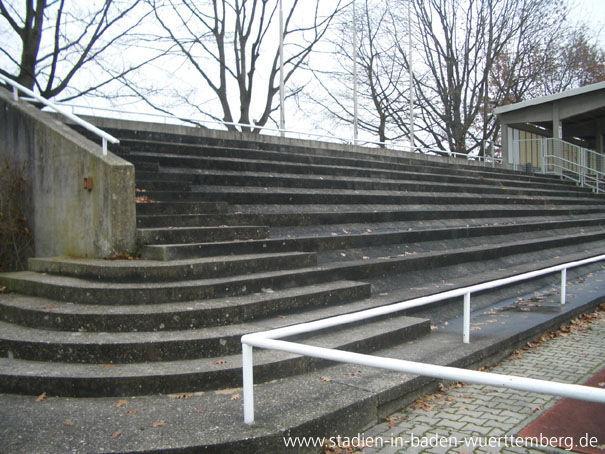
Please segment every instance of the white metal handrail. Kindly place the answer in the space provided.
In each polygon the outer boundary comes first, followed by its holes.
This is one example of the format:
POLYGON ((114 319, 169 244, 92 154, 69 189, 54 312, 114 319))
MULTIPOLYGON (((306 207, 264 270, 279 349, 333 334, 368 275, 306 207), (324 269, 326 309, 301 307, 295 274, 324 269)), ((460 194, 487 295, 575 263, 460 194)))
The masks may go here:
POLYGON ((598 193, 603 192, 602 186, 605 175, 605 156, 595 151, 565 141, 560 139, 544 137, 536 139, 516 139, 517 149, 519 153, 523 144, 525 151, 528 145, 533 148, 533 144, 537 144, 540 151, 538 156, 541 162, 531 162, 541 168, 543 174, 555 174, 575 182, 584 187, 589 187, 598 193))
POLYGON ((553 159, 549 161, 544 168, 544 173, 548 173, 546 166, 560 169, 559 175, 563 178, 569 179, 582 185, 593 189, 598 193, 602 192, 600 185, 601 181, 605 179, 605 173, 577 162, 552 154, 546 154, 543 159, 553 159), (573 171, 569 166, 577 167, 579 171, 573 171), (567 174, 569 173, 577 175, 577 179, 567 174), (587 180, 594 180, 594 184, 587 183, 587 180), (558 164, 554 161, 560 161, 563 164, 558 164))
POLYGON ((50 108, 91 132, 102 138, 102 154, 107 156, 107 143, 108 141, 115 144, 119 143, 119 140, 111 135, 71 113, 54 103, 42 97, 20 84, 0 74, 0 80, 12 86, 13 88, 13 98, 16 102, 20 99, 18 94, 19 90, 39 102, 50 108))
POLYGON ((282 338, 329 328, 385 315, 455 297, 464 296, 463 325, 463 343, 470 343, 470 311, 471 293, 494 288, 544 275, 561 272, 561 305, 565 304, 567 269, 605 260, 605 254, 513 276, 397 303, 348 314, 315 321, 242 336, 242 359, 244 420, 245 424, 254 424, 253 363, 253 347, 277 350, 324 359, 392 370, 444 379, 506 387, 519 390, 541 393, 605 403, 605 390, 581 385, 564 384, 547 381, 504 375, 388 358, 324 348, 280 340, 282 338))

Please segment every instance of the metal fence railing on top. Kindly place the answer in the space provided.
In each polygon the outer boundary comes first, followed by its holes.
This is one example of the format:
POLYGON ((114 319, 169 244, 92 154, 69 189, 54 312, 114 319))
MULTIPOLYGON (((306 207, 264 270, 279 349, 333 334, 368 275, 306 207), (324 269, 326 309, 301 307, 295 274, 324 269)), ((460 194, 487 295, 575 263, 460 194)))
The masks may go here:
POLYGON ((100 137, 102 141, 102 154, 107 156, 107 141, 115 144, 120 143, 118 139, 109 134, 86 121, 78 117, 74 114, 66 110, 62 107, 42 97, 20 84, 0 74, 0 81, 4 82, 12 87, 13 97, 15 101, 19 101, 19 91, 31 97, 25 100, 29 101, 34 100, 62 115, 91 132, 100 137))
POLYGON ((605 192, 605 156, 592 150, 555 138, 539 138, 537 139, 521 139, 513 141, 515 149, 519 154, 520 160, 540 169, 544 174, 555 174, 572 181, 583 187, 587 187, 598 193, 605 192), (535 151, 532 153, 527 153, 530 149, 535 151))

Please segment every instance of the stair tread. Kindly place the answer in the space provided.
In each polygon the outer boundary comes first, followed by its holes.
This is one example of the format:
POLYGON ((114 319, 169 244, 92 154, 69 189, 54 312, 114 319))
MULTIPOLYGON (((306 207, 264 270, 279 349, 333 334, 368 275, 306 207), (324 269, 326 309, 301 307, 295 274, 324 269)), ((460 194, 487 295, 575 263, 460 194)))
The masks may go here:
POLYGON ((355 287, 368 284, 361 282, 346 280, 337 280, 306 286, 300 286, 284 289, 270 289, 249 295, 199 300, 194 300, 183 302, 160 303, 145 305, 100 305, 81 304, 70 302, 63 302, 43 297, 27 296, 15 293, 4 294, 0 305, 17 307, 29 310, 42 312, 46 314, 62 316, 67 315, 130 315, 135 316, 165 314, 175 315, 180 313, 185 314, 195 311, 199 311, 240 307, 254 303, 268 303, 275 299, 306 294, 310 292, 321 292, 355 287))
POLYGON ((204 271, 208 266, 212 267, 220 263, 228 264, 270 261, 272 259, 286 259, 313 258, 314 252, 290 252, 259 253, 251 254, 223 255, 185 259, 177 259, 169 262, 143 259, 139 260, 113 260, 63 257, 43 258, 30 258, 30 271, 53 274, 61 273, 75 277, 80 275, 91 279, 95 276, 109 278, 122 281, 129 279, 140 279, 173 280, 184 279, 190 276, 195 276, 198 270, 204 271), (163 273, 164 279, 159 278, 163 273))
MULTIPOLYGON (((55 362, 51 363, 38 361, 4 358, 0 358, 0 374, 9 375, 31 375, 77 377, 109 377, 122 376, 126 374, 150 376, 154 374, 165 375, 184 375, 204 371, 216 372, 231 369, 241 370, 241 354, 233 354, 219 357, 172 361, 156 361, 136 363, 117 363, 108 368, 101 367, 97 364, 84 364, 55 362)), ((427 319, 397 315, 386 319, 368 320, 363 331, 356 326, 350 327, 344 327, 320 333, 316 333, 304 341, 312 345, 323 345, 332 348, 339 348, 351 343, 368 338, 368 331, 370 336, 380 335, 392 331, 397 331, 410 326, 427 323, 427 319)), ((299 356, 268 351, 259 351, 255 358, 255 364, 265 364, 299 356)), ((267 328, 260 326, 253 331, 260 331, 267 328)), ((111 339, 103 339, 104 343, 111 339)))
MULTIPOLYGON (((330 156, 314 156, 303 158, 302 162, 283 160, 284 154, 280 152, 261 152, 270 154, 260 159, 255 159, 227 156, 210 156, 173 153, 166 153, 146 151, 134 151, 131 156, 154 159, 163 158, 177 158, 183 161, 200 161, 217 162, 222 161, 255 164, 270 164, 275 166, 290 167, 304 169, 310 166, 318 168, 334 168, 354 170, 361 169, 367 169, 377 171, 384 171, 396 173, 419 173, 418 168, 422 169, 421 174, 443 176, 443 168, 427 165, 423 163, 406 164, 398 163, 388 163, 357 158, 347 159, 334 158, 330 156)), ((479 169, 457 166, 458 174, 472 176, 485 175, 500 179, 510 178, 514 180, 535 180, 552 181, 552 179, 539 176, 528 176, 521 173, 513 174, 502 174, 484 169, 479 169)))

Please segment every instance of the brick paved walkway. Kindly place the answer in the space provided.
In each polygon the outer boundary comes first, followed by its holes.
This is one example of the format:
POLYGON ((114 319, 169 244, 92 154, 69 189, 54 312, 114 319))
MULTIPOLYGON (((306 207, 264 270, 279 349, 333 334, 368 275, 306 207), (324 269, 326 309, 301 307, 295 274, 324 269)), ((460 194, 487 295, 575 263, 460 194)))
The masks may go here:
MULTIPOLYGON (((468 384, 448 387, 442 392, 425 397, 406 409, 391 416, 389 420, 363 433, 364 440, 377 443, 374 447, 366 447, 361 451, 365 454, 419 453, 458 453, 462 454, 479 453, 522 453, 569 452, 549 447, 510 446, 518 444, 511 439, 527 424, 535 419, 560 398, 489 386, 468 384), (500 446, 486 446, 490 437, 501 437, 500 446), (475 440, 481 447, 465 445, 465 440, 475 440)), ((588 325, 548 340, 536 347, 524 351, 505 360, 490 371, 497 373, 572 383, 581 383, 605 366, 605 312, 601 311, 597 319, 588 325)))

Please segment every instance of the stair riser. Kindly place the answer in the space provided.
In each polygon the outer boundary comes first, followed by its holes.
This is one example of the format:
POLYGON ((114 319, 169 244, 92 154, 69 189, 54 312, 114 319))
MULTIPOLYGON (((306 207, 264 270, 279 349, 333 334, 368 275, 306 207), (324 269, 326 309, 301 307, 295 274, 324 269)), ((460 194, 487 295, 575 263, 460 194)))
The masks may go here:
POLYGON ((189 203, 137 203, 136 208, 137 215, 170 215, 193 214, 211 214, 224 213, 228 205, 224 202, 191 202, 189 203))
MULTIPOLYGON (((603 219, 594 219, 579 221, 557 221, 546 224, 517 224, 497 226, 466 227, 412 231, 391 233, 375 233, 364 235, 342 235, 325 237, 278 239, 236 243, 185 245, 181 246, 158 246, 147 247, 142 250, 143 255, 149 258, 167 260, 215 255, 219 253, 226 254, 241 254, 304 251, 317 251, 361 248, 419 242, 502 235, 527 232, 574 227, 598 226, 602 224, 603 219)), ((490 242, 496 244, 502 240, 495 238, 490 242)))
MULTIPOLYGON (((172 146, 168 152, 165 148, 160 148, 153 145, 138 147, 138 151, 163 154, 165 159, 171 159, 170 154, 177 154, 177 162, 170 164, 178 166, 178 160, 206 158, 230 158, 230 159, 271 161, 284 165, 293 164, 338 167, 368 168, 412 173, 447 174, 463 175, 475 180, 479 178, 495 178, 510 179, 517 182, 525 181, 540 182, 548 184, 557 182, 554 178, 534 174, 530 175, 493 169, 469 168, 451 164, 446 166, 433 163, 400 159, 386 159, 377 155, 371 156, 365 155, 363 159, 359 157, 352 158, 290 153, 243 149, 231 149, 226 152, 224 148, 216 148, 201 146, 172 146)), ((135 154, 139 160, 142 157, 135 154)))
POLYGON ((217 283, 182 285, 177 286, 170 283, 164 285, 144 288, 136 288, 132 287, 118 288, 109 286, 101 287, 76 287, 57 285, 50 283, 0 277, 0 284, 7 286, 10 290, 22 294, 47 298, 65 302, 73 302, 81 304, 128 305, 156 304, 170 302, 179 302, 234 296, 238 296, 261 292, 263 288, 282 289, 296 286, 327 282, 333 280, 333 276, 317 268, 312 268, 305 271, 291 271, 276 276, 258 277, 249 278, 245 276, 235 277, 227 282, 223 280, 217 283))
MULTIPOLYGON (((425 204, 520 204, 543 205, 568 204, 572 202, 569 198, 521 197, 501 197, 493 195, 471 195, 464 193, 455 196, 441 195, 437 193, 393 194, 337 194, 330 191, 319 193, 277 192, 268 191, 264 192, 212 191, 205 187, 203 191, 194 192, 172 192, 150 191, 145 194, 153 200, 164 201, 202 201, 225 202, 231 204, 276 204, 280 205, 305 204, 313 204, 317 205, 328 204, 388 205, 425 204)), ((573 203, 577 205, 595 205, 595 201, 588 198, 573 199, 573 203)))
MULTIPOLYGON (((179 182, 163 181, 136 180, 135 185, 138 190, 146 190, 144 191, 156 190, 165 191, 163 190, 172 191, 188 191, 191 189, 191 185, 186 183, 179 182)), ((139 195, 138 191, 136 195, 139 195)))
POLYGON ((61 313, 59 306, 54 310, 27 310, 16 306, 0 305, 0 317, 5 321, 25 326, 65 331, 96 332, 123 332, 192 329, 241 323, 302 309, 341 304, 370 297, 371 284, 361 283, 337 289, 312 292, 291 296, 262 299, 243 304, 207 309, 203 307, 187 310, 158 313, 116 314, 107 313, 87 314, 61 313))
POLYGON ((189 184, 192 183, 195 177, 195 174, 189 173, 179 173, 177 174, 169 172, 157 171, 156 172, 152 171, 139 170, 135 168, 135 181, 148 181, 159 182, 161 181, 179 183, 185 183, 189 184))
POLYGON ((218 259, 211 262, 194 263, 181 265, 169 264, 152 268, 144 268, 105 267, 86 264, 78 264, 40 259, 30 259, 28 270, 43 273, 54 274, 94 280, 105 280, 115 282, 166 282, 196 279, 205 279, 226 276, 232 276, 263 271, 273 271, 311 267, 317 265, 317 256, 313 253, 295 253, 281 256, 260 256, 229 260, 222 260, 218 259))
MULTIPOLYGON (((29 394, 38 395, 43 391, 49 396, 58 396, 99 397, 143 395, 161 393, 174 393, 204 391, 240 387, 242 378, 240 364, 226 370, 217 365, 217 371, 208 371, 195 374, 178 374, 178 367, 173 375, 113 378, 90 378, 83 380, 73 377, 60 378, 50 377, 20 377, 16 378, 0 374, 0 391, 7 393, 29 394)), ((309 372, 328 366, 332 362, 306 357, 293 357, 268 364, 257 364, 254 369, 255 383, 259 383, 309 372)), ((430 323, 426 321, 383 335, 379 334, 376 339, 369 339, 357 351, 370 353, 380 348, 384 348, 394 343, 399 343, 413 340, 430 332, 430 323)), ((358 343, 341 347, 343 349, 359 347, 358 343)))
POLYGON ((557 209, 516 210, 512 208, 508 210, 489 209, 481 210, 445 210, 370 212, 324 213, 276 214, 243 214, 160 216, 137 216, 137 224, 139 228, 146 228, 178 226, 245 225, 266 225, 272 227, 359 223, 376 223, 425 220, 449 219, 484 218, 519 218, 531 216, 564 216, 601 213, 605 214, 605 210, 587 208, 583 210, 577 209, 569 210, 557 209))
POLYGON ((172 229, 150 231, 140 230, 136 231, 139 244, 183 243, 210 242, 246 240, 257 240, 264 239, 269 237, 269 231, 268 227, 227 227, 223 228, 217 227, 181 230, 170 230, 172 229))
MULTIPOLYGON (((150 160, 159 162, 162 166, 170 167, 228 171, 255 172, 270 172, 307 175, 376 178, 429 181, 457 184, 498 184, 502 182, 507 185, 517 187, 535 187, 535 181, 521 174, 516 175, 499 180, 493 180, 491 175, 487 178, 480 175, 458 176, 460 174, 465 174, 463 170, 446 169, 439 173, 422 173, 418 169, 411 171, 393 169, 393 166, 387 166, 383 169, 373 167, 372 163, 357 164, 360 167, 336 167, 332 165, 313 165, 291 164, 284 162, 267 161, 257 162, 215 158, 195 157, 174 157, 157 155, 146 158, 142 156, 138 157, 138 161, 150 160)), ((541 187, 545 189, 564 189, 568 187, 562 183, 553 183, 551 179, 542 183, 541 187)))
POLYGON ((527 187, 521 190, 517 184, 505 186, 490 185, 452 184, 443 184, 427 183, 421 180, 417 181, 400 182, 362 181, 326 178, 321 180, 316 178, 310 179, 291 177, 240 175, 230 175, 201 175, 196 178, 192 185, 245 186, 274 187, 319 189, 379 190, 395 191, 436 192, 454 192, 459 193, 480 191, 485 194, 534 195, 540 195, 556 197, 569 197, 573 191, 567 190, 544 190, 538 187, 527 187))

